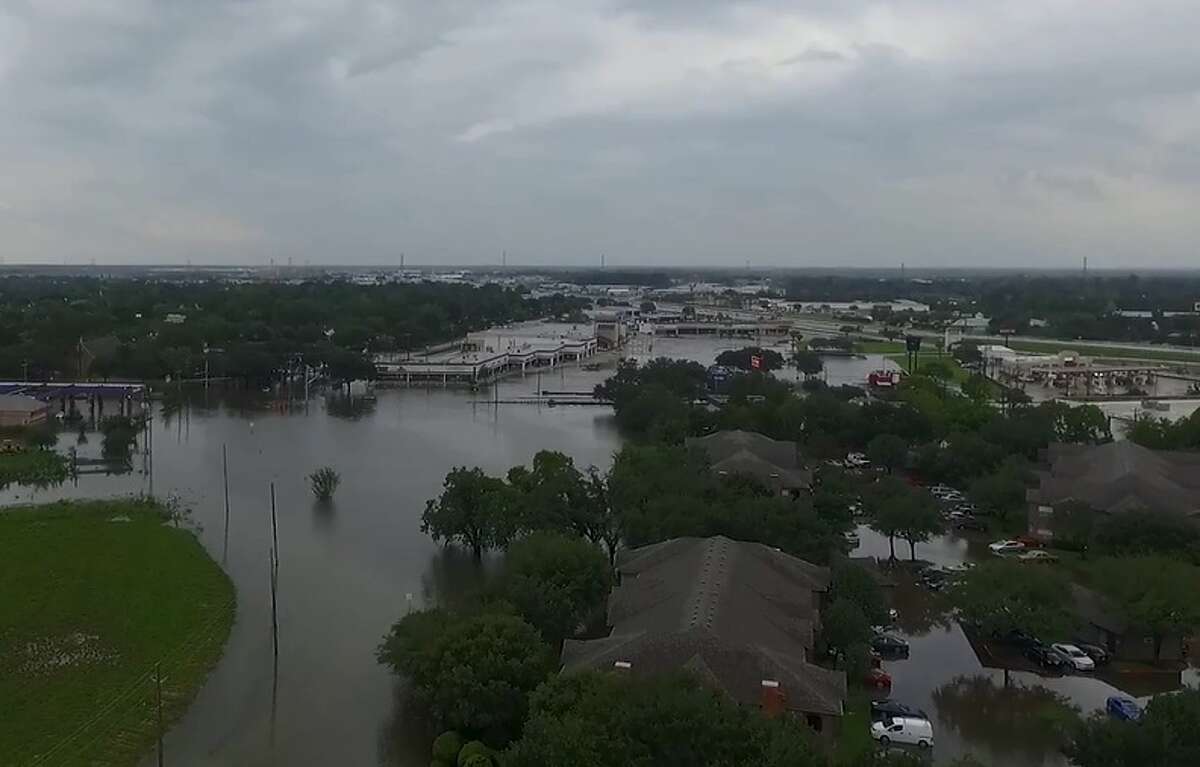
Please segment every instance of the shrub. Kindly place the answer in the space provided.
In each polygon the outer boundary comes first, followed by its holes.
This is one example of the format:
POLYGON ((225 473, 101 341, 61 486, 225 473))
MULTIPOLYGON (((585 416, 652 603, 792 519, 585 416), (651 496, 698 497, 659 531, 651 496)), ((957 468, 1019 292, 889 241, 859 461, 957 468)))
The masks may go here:
POLYGON ((432 757, 435 762, 442 762, 448 765, 454 765, 463 746, 463 740, 457 731, 449 730, 444 732, 434 740, 432 748, 432 757))
POLYGON ((470 741, 463 746, 458 755, 457 767, 490 767, 492 764, 491 751, 482 741, 470 741))
POLYGON ((308 476, 312 492, 319 501, 329 501, 340 483, 340 474, 331 467, 326 466, 318 469, 308 476))

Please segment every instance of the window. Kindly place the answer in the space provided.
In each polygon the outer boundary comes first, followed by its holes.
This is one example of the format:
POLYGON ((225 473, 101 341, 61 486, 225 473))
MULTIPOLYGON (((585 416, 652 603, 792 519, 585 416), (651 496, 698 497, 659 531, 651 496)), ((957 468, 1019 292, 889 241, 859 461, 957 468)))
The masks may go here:
POLYGON ((816 732, 822 732, 823 723, 822 719, 819 715, 811 714, 806 714, 806 721, 809 727, 816 732))

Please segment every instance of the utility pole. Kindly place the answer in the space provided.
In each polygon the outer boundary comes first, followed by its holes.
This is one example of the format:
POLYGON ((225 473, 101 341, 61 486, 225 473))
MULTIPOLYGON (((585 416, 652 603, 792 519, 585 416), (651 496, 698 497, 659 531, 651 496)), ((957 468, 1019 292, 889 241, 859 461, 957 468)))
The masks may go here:
POLYGON ((230 510, 226 445, 222 444, 222 460, 224 491, 224 525, 223 548, 222 564, 224 565, 227 559, 229 535, 230 510))
POLYGON ((157 763, 158 767, 164 767, 163 719, 162 702, 162 684, 161 667, 160 663, 155 663, 155 670, 156 697, 157 719, 157 763))

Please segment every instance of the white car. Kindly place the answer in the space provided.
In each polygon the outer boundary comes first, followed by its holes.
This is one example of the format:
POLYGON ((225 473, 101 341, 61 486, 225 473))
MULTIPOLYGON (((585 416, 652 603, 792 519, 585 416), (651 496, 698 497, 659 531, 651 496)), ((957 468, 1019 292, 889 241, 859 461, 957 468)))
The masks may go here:
POLYGON ((1019 541, 1013 540, 1004 540, 989 544, 989 548, 992 553, 998 555, 1004 555, 1022 552, 1026 548, 1024 544, 1019 541))
POLYGON ((1052 648, 1056 650, 1068 658, 1076 671, 1094 671, 1095 667, 1094 660, 1083 651, 1075 645, 1062 643, 1052 644, 1052 648))
POLYGON ((875 722, 871 725, 871 736, 882 746, 886 747, 892 743, 915 745, 921 748, 931 748, 934 742, 932 724, 926 719, 907 717, 895 717, 875 722))

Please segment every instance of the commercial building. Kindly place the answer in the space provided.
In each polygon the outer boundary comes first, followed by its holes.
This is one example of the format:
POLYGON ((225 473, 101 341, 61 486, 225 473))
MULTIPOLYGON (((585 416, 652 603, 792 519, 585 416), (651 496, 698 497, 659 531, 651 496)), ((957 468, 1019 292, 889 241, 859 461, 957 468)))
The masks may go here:
POLYGON ((610 670, 637 676, 687 671, 743 705, 789 714, 822 735, 832 738, 839 725, 847 689, 845 675, 809 662, 820 623, 820 604, 830 584, 830 571, 761 544, 734 541, 720 536, 709 538, 678 538, 622 552, 617 563, 618 584, 608 601, 609 636, 597 640, 566 640, 561 655, 564 673, 584 669, 610 670))

